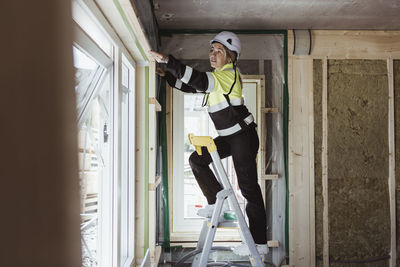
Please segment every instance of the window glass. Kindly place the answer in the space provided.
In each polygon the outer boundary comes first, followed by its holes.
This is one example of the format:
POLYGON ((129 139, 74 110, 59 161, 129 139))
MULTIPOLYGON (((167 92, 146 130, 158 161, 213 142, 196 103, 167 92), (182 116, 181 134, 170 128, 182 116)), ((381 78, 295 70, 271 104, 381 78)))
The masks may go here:
POLYGON ((94 91, 94 88, 98 82, 104 69, 87 55, 77 47, 73 46, 73 54, 75 74, 75 88, 77 103, 78 114, 81 114, 85 106, 89 100, 92 92, 94 91))
MULTIPOLYGON (((100 238, 101 232, 99 225, 104 223, 102 221, 102 199, 104 200, 102 193, 102 181, 110 179, 109 168, 109 138, 110 124, 109 119, 110 97, 110 79, 109 74, 105 76, 105 81, 99 89, 95 88, 101 84, 97 83, 95 87, 81 86, 83 83, 88 84, 93 83, 90 72, 99 67, 84 54, 74 47, 74 55, 75 75, 76 79, 75 86, 78 99, 85 99, 85 94, 97 93, 86 107, 88 109, 86 118, 79 130, 78 140, 79 148, 79 160, 81 203, 80 211, 81 217, 82 253, 82 258, 83 266, 98 266, 100 260, 99 255, 102 239, 100 238)), ((79 100, 77 104, 79 107, 79 100)))

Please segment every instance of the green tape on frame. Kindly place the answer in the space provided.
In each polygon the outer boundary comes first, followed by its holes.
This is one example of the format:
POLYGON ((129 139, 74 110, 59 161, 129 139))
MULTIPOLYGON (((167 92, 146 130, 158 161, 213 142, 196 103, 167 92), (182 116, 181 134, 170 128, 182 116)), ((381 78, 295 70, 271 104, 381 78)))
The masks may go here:
POLYGON ((114 4, 119 12, 122 19, 123 19, 124 23, 128 30, 131 36, 135 41, 135 44, 138 48, 142 56, 145 61, 148 61, 148 59, 144 51, 135 34, 133 29, 130 24, 127 18, 125 13, 122 8, 118 0, 113 0, 114 4))

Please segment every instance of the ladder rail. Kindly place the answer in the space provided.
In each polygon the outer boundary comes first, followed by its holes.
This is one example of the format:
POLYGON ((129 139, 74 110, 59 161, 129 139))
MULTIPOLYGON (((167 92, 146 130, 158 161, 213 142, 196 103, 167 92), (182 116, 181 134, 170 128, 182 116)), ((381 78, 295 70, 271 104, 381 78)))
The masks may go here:
POLYGON ((251 257, 249 256, 251 262, 253 266, 264 266, 264 265, 258 252, 253 238, 245 220, 243 213, 242 213, 238 202, 233 192, 232 186, 228 179, 227 175, 223 166, 221 160, 217 151, 216 150, 210 152, 213 162, 213 166, 214 170, 217 175, 217 179, 222 183, 224 189, 227 189, 231 191, 231 193, 228 197, 228 202, 230 206, 234 211, 235 213, 240 227, 241 235, 249 249, 251 257))

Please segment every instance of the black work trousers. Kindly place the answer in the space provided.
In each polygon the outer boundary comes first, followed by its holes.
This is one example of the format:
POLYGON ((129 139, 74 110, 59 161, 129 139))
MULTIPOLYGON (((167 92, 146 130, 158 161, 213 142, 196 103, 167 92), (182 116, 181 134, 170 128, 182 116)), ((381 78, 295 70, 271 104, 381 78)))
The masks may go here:
MULTIPOLYGON (((258 183, 257 173, 256 158, 259 145, 259 139, 255 128, 251 128, 236 135, 232 136, 218 137, 214 139, 220 159, 232 156, 240 190, 242 194, 247 200, 246 212, 249 219, 249 227, 255 243, 260 244, 264 244, 267 242, 266 237, 266 214, 260 187, 258 183)), ((216 194, 223 189, 208 165, 212 162, 211 156, 203 146, 202 151, 202 156, 198 155, 196 151, 190 155, 189 162, 195 177, 199 185, 209 204, 214 204, 216 201, 216 194)))

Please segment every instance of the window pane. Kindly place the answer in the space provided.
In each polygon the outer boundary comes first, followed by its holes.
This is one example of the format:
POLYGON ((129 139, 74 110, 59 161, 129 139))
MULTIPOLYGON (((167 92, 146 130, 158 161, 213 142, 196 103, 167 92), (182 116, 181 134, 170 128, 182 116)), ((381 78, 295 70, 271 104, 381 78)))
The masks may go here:
POLYGON ((75 74, 75 89, 77 100, 77 109, 80 114, 85 105, 89 99, 91 94, 100 78, 101 72, 103 68, 79 49, 73 46, 73 51, 75 74))
POLYGON ((100 90, 98 95, 91 101, 87 119, 79 130, 79 134, 78 138, 79 144, 79 164, 81 192, 81 208, 80 212, 81 216, 82 252, 82 258, 83 266, 98 266, 100 261, 99 254, 101 229, 98 227, 101 222, 102 206, 100 205, 102 197, 101 182, 106 179, 110 179, 107 169, 108 165, 109 137, 109 108, 110 94, 108 81, 110 80, 108 75, 105 82, 100 90))

